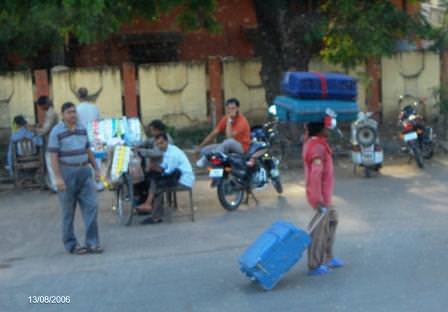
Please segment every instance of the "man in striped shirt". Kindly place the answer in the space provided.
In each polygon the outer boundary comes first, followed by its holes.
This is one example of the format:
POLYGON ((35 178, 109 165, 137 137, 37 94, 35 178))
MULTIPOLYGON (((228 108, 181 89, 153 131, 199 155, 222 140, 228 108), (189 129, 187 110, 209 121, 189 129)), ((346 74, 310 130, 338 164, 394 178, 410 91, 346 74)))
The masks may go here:
POLYGON ((96 191, 89 164, 95 169, 95 175, 98 180, 99 174, 95 159, 90 149, 87 133, 86 129, 78 123, 76 108, 73 103, 68 102, 63 104, 61 111, 63 120, 56 125, 52 130, 50 134, 47 151, 51 154, 51 163, 56 179, 56 183, 60 204, 62 210, 63 228, 63 241, 65 249, 70 253, 76 254, 95 253, 101 253, 102 249, 99 244, 99 240, 97 220, 97 204, 96 191), (73 226, 76 204, 79 204, 86 230, 85 248, 79 245, 75 235, 73 226))

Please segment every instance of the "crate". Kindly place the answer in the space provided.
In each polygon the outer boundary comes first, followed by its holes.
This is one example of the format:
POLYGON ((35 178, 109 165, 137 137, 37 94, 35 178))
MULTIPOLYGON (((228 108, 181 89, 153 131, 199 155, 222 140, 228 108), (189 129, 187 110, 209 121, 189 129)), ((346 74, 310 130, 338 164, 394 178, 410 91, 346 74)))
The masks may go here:
POLYGON ((280 122, 292 122, 296 123, 317 122, 322 121, 325 116, 325 113, 328 108, 337 113, 337 120, 343 122, 351 122, 356 120, 360 110, 356 102, 352 101, 324 100, 307 100, 299 99, 287 96, 277 96, 274 100, 274 104, 276 105, 277 115, 280 122))

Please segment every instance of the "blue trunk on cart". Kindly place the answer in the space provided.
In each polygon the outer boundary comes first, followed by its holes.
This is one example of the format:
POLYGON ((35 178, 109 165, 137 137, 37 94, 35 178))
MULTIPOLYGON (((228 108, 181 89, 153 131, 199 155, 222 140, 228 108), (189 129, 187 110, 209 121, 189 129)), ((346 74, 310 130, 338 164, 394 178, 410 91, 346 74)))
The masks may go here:
POLYGON ((258 238, 244 253, 239 260, 241 271, 253 280, 259 283, 264 289, 269 290, 275 286, 283 276, 287 272, 298 262, 304 251, 309 246, 311 239, 308 233, 287 222, 281 221, 275 223, 267 230, 262 234, 258 238))
POLYGON ((298 123, 313 122, 317 122, 322 121, 325 116, 325 112, 327 107, 337 113, 337 121, 346 121, 351 122, 356 120, 360 110, 356 102, 352 101, 324 100, 305 100, 294 98, 287 96, 277 96, 274 100, 274 104, 276 105, 277 115, 280 122, 294 122, 298 123))
POLYGON ((281 88, 286 95, 303 99, 316 99, 339 100, 345 100, 352 101, 356 99, 357 95, 357 83, 355 78, 346 75, 329 73, 305 72, 286 72, 283 77, 281 88))

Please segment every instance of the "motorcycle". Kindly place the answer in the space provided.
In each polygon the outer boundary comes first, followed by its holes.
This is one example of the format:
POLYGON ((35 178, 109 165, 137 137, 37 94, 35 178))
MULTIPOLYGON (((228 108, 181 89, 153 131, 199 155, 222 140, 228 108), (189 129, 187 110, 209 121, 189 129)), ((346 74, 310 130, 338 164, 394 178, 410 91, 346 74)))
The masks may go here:
POLYGON ((378 174, 384 160, 384 156, 382 147, 380 144, 379 137, 378 124, 376 120, 372 118, 373 113, 370 112, 366 113, 362 112, 358 114, 358 118, 351 126, 352 148, 352 160, 354 164, 354 171, 355 175, 358 167, 363 167, 365 177, 371 177, 373 172, 374 173, 378 174))
POLYGON ((217 188, 217 193, 220 204, 227 210, 232 211, 236 210, 241 204, 246 196, 246 203, 251 194, 257 203, 257 200, 252 191, 263 189, 270 181, 279 195, 283 192, 283 187, 281 181, 279 167, 280 161, 274 156, 270 152, 271 143, 277 134, 275 127, 275 122, 268 122, 261 126, 253 127, 251 132, 252 140, 249 150, 246 154, 239 154, 211 153, 206 156, 208 162, 209 176, 212 180, 211 186, 217 188))
POLYGON ((433 138, 433 129, 425 124, 424 118, 419 113, 420 107, 424 104, 422 100, 411 95, 404 95, 399 98, 400 113, 398 122, 401 129, 400 137, 404 144, 403 151, 408 152, 411 158, 414 158, 419 168, 424 168, 424 159, 431 159, 434 153, 433 138), (406 102, 410 100, 412 102, 406 102))

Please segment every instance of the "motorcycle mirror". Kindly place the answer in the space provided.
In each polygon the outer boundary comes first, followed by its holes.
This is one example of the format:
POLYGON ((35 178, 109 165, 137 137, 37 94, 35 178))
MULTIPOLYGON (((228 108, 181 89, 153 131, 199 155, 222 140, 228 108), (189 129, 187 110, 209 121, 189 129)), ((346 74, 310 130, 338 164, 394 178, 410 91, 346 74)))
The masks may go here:
POLYGON ((277 112, 276 107, 275 105, 271 105, 268 110, 269 114, 274 115, 272 116, 277 116, 277 112))
POLYGON ((333 118, 336 118, 337 116, 336 112, 329 108, 328 107, 325 111, 325 113, 329 116, 333 118))

